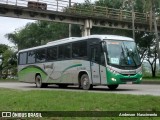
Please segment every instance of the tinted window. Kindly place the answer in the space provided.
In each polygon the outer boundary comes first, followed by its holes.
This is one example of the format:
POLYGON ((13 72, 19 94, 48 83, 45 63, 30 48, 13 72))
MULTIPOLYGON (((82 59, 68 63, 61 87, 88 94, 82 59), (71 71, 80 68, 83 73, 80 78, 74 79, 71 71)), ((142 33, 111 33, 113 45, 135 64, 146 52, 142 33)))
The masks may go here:
POLYGON ((67 44, 69 45, 65 45, 64 48, 64 58, 71 58, 71 44, 67 44))
POLYGON ((27 58, 27 53, 20 53, 19 56, 19 64, 22 64, 20 65, 25 64, 26 64, 27 58))
POLYGON ((100 54, 101 52, 100 57, 101 55, 100 60, 101 60, 100 63, 101 65, 105 66, 105 58, 104 53, 101 45, 101 50, 100 54))
POLYGON ((48 61, 52 60, 56 60, 57 58, 57 47, 49 47, 51 48, 47 48, 47 59, 48 61))
POLYGON ((91 61, 94 62, 99 63, 99 58, 98 47, 92 47, 91 50, 91 61))
POLYGON ((64 49, 64 46, 62 45, 58 47, 58 57, 59 59, 63 59, 64 57, 64 51, 63 53, 64 49))
POLYGON ((35 63, 35 52, 34 51, 30 51, 29 53, 28 51, 28 59, 27 63, 35 63))
POLYGON ((69 44, 65 44, 67 45, 61 45, 59 46, 58 57, 60 59, 66 59, 71 58, 71 45, 69 44))
POLYGON ((36 50, 36 62, 45 62, 46 58, 45 57, 45 49, 39 49, 41 50, 36 50))
POLYGON ((73 58, 80 57, 86 57, 87 55, 87 41, 83 41, 81 42, 73 43, 72 46, 72 56, 73 58))

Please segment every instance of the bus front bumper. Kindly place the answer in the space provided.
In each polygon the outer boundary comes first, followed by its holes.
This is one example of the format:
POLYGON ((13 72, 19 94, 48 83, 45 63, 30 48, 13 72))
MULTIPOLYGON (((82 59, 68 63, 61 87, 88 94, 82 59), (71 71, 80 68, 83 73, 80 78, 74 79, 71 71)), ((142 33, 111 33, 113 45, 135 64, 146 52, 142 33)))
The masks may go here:
POLYGON ((122 84, 132 83, 133 84, 137 84, 141 83, 142 79, 142 73, 138 73, 133 75, 129 75, 128 73, 128 75, 124 75, 117 73, 112 72, 108 70, 106 70, 107 74, 107 85, 122 84))

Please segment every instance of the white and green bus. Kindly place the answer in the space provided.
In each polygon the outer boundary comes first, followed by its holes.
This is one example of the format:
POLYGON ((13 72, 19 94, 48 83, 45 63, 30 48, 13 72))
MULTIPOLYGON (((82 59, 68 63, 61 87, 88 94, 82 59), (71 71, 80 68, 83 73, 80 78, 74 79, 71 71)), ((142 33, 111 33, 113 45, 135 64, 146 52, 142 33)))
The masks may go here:
POLYGON ((141 82, 142 78, 142 68, 140 58, 136 48, 135 41, 131 38, 121 36, 111 35, 92 35, 85 37, 75 37, 58 40, 51 42, 41 46, 20 50, 18 54, 18 72, 19 80, 24 82, 35 83, 37 87, 41 88, 42 87, 46 87, 50 84, 55 84, 61 87, 66 87, 69 85, 78 85, 83 89, 87 90, 92 88, 93 86, 102 85, 108 86, 109 89, 116 89, 119 84, 123 84, 130 83, 137 84, 141 82))

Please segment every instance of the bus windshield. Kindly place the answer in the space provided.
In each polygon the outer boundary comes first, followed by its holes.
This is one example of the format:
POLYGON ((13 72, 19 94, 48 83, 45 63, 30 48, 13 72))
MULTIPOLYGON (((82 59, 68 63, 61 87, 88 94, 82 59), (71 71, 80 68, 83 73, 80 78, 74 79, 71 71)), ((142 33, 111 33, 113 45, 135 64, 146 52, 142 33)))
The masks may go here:
POLYGON ((108 40, 106 41, 107 53, 107 61, 109 65, 113 66, 126 67, 130 67, 134 66, 136 67, 141 65, 141 63, 139 55, 137 51, 136 46, 134 41, 126 41, 112 40, 108 40))

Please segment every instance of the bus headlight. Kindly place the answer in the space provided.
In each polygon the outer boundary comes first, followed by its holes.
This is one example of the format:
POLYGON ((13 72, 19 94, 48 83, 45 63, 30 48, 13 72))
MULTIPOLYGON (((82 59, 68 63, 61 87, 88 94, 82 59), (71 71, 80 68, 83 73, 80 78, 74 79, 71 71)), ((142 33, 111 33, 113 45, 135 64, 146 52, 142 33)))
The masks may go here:
POLYGON ((116 81, 116 79, 115 78, 111 78, 112 81, 116 81))
POLYGON ((140 79, 141 82, 142 78, 142 76, 140 79))

